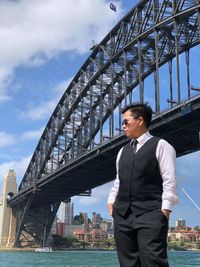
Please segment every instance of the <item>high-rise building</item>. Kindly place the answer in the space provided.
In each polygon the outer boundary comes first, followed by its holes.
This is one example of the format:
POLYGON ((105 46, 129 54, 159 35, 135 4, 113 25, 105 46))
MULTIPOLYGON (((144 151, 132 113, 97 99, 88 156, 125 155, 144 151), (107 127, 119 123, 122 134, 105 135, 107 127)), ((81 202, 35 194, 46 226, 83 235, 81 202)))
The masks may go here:
POLYGON ((86 213, 82 213, 81 211, 80 215, 81 214, 84 220, 85 230, 88 230, 88 214, 86 213))
POLYGON ((102 220, 101 215, 94 212, 92 214, 92 225, 93 229, 99 229, 100 228, 100 224, 102 220))
POLYGON ((180 219, 179 219, 175 221, 175 226, 178 227, 185 227, 186 225, 186 220, 180 219))
POLYGON ((70 202, 70 200, 66 200, 66 201, 61 203, 60 212, 61 210, 61 222, 65 224, 69 224, 68 225, 73 223, 74 211, 74 207, 73 203, 70 202))

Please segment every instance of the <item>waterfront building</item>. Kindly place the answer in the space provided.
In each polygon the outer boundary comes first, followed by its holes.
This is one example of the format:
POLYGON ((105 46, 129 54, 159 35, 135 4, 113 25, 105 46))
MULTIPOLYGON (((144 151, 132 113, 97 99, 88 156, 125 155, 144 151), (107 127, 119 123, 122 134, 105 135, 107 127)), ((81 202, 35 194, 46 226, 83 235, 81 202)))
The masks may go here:
POLYGON ((104 241, 107 237, 107 233, 104 231, 100 229, 94 229, 89 232, 90 231, 75 229, 73 233, 74 236, 80 241, 84 241, 92 244, 94 241, 94 243, 96 242, 100 242, 104 241))
POLYGON ((107 234, 104 230, 100 229, 94 229, 91 231, 91 235, 92 241, 96 242, 100 242, 105 240, 106 238, 107 240, 107 234))
POLYGON ((172 232, 169 232, 168 235, 168 241, 171 242, 196 242, 200 240, 200 233, 199 235, 198 231, 194 230, 176 230, 172 232))
POLYGON ((56 234, 61 236, 64 237, 65 235, 65 224, 61 222, 60 222, 56 224, 56 234))
POLYGON ((102 219, 101 223, 100 224, 100 229, 101 229, 107 232, 111 232, 113 229, 113 220, 102 219))
POLYGON ((186 220, 180 219, 179 219, 175 221, 175 224, 176 228, 182 228, 186 227, 186 220))
POLYGON ((75 229, 73 233, 74 237, 75 237, 80 241, 89 242, 87 243, 92 242, 92 237, 91 232, 89 232, 84 229, 80 230, 82 229, 75 229))
POLYGON ((69 225, 65 225, 65 229, 64 234, 65 237, 74 235, 74 232, 78 231, 82 231, 84 230, 85 232, 85 224, 78 225, 74 225, 73 224, 69 225))

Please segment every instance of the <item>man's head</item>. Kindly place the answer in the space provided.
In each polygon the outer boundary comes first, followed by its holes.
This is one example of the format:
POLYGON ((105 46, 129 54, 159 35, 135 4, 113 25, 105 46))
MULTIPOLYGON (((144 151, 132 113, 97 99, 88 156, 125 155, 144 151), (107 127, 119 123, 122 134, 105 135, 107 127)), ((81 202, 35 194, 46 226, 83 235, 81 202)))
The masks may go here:
POLYGON ((123 128, 127 137, 135 139, 137 138, 143 134, 147 131, 151 122, 152 116, 152 111, 151 107, 146 104, 140 103, 136 103, 125 107, 122 111, 123 117, 123 128))

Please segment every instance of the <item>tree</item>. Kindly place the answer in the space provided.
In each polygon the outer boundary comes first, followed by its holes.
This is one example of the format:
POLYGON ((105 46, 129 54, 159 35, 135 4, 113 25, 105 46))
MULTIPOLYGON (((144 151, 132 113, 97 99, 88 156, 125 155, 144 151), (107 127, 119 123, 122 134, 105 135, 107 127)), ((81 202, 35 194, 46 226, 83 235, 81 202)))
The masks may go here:
POLYGON ((78 214, 80 215, 75 215, 74 218, 74 224, 76 225, 80 225, 84 223, 84 219, 82 215, 83 214, 78 214))
POLYGON ((199 232, 197 233, 200 233, 200 226, 195 226, 193 229, 199 232))
POLYGON ((66 243, 63 237, 59 235, 55 234, 53 235, 52 236, 52 240, 53 238, 52 245, 55 247, 61 247, 66 245, 66 243))
POLYGON ((63 238, 62 236, 58 235, 52 235, 53 240, 52 245, 55 247, 67 247, 65 248, 73 247, 74 245, 74 243, 79 243, 79 240, 76 238, 72 236, 70 236, 63 238))

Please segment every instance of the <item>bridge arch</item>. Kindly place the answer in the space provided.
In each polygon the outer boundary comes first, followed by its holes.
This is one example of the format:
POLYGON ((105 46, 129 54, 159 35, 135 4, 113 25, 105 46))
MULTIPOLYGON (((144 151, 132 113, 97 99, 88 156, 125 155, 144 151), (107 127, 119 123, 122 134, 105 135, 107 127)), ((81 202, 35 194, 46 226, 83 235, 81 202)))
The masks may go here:
POLYGON ((72 80, 59 102, 50 119, 39 141, 23 179, 18 190, 23 190, 64 165, 114 137, 121 134, 121 122, 120 111, 122 104, 130 103, 134 100, 132 94, 134 89, 139 85, 139 101, 144 102, 144 80, 154 72, 155 97, 154 102, 156 116, 161 113, 160 104, 159 69, 164 64, 169 63, 169 75, 172 80, 172 59, 176 59, 177 90, 175 99, 173 95, 172 81, 170 83, 170 89, 168 101, 171 107, 181 102, 180 71, 179 54, 186 52, 186 59, 188 86, 188 98, 192 96, 189 78, 189 53, 191 48, 199 44, 199 1, 183 0, 143 0, 138 3, 106 36, 93 50, 91 54, 72 80))

